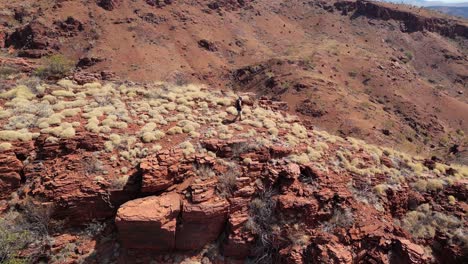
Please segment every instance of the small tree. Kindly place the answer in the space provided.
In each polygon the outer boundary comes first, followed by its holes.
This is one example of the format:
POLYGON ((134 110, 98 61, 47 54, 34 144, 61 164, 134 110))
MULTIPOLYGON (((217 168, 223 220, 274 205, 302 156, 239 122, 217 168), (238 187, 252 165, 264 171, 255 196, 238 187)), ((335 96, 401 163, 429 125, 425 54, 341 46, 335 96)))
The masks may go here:
POLYGON ((63 55, 57 54, 44 58, 43 62, 43 66, 38 68, 36 71, 36 75, 44 79, 59 79, 65 77, 71 71, 73 67, 73 63, 63 55))
POLYGON ((54 227, 54 223, 51 218, 53 205, 39 202, 35 202, 30 198, 28 198, 18 205, 18 210, 13 210, 0 218, 0 263, 16 264, 25 263, 34 263, 38 255, 48 251, 50 241, 49 234, 54 227), (26 256, 20 254, 22 251, 28 248, 36 248, 38 253, 26 256))

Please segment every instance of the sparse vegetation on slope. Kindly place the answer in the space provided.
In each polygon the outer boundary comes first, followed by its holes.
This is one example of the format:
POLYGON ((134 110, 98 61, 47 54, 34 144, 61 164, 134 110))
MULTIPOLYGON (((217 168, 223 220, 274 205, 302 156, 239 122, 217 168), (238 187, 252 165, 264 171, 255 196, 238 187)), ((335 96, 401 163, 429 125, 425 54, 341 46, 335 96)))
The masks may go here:
MULTIPOLYGON (((58 144, 87 133, 95 134, 104 139, 101 147, 82 159, 80 165, 87 177, 91 177, 95 185, 106 186, 101 199, 110 204, 109 191, 123 191, 133 185, 135 168, 148 157, 176 146, 186 158, 195 155, 208 155, 227 168, 222 173, 214 171, 214 167, 203 165, 194 165, 194 175, 203 181, 216 181, 216 193, 219 197, 233 199, 246 190, 240 188, 239 184, 247 179, 242 171, 246 168, 258 166, 259 162, 252 154, 266 148, 276 147, 293 149, 292 153, 283 158, 267 161, 272 164, 297 164, 302 167, 313 166, 318 172, 330 175, 346 175, 346 181, 342 183, 352 199, 365 208, 371 208, 383 214, 388 214, 415 238, 427 241, 434 239, 436 230, 446 234, 454 244, 463 247, 466 243, 465 228, 462 217, 440 212, 432 212, 427 205, 421 205, 399 215, 394 215, 389 211, 396 193, 417 192, 424 197, 438 196, 446 198, 435 203, 445 208, 467 202, 455 195, 446 195, 468 177, 468 169, 463 166, 431 162, 419 157, 413 157, 389 148, 379 147, 351 137, 341 138, 316 129, 306 129, 296 117, 254 103, 244 106, 243 121, 232 122, 237 113, 230 109, 236 97, 235 93, 222 94, 199 85, 176 86, 165 83, 157 83, 145 86, 109 83, 96 83, 80 85, 62 79, 58 84, 40 84, 44 89, 44 95, 36 98, 28 87, 12 87, 4 92, 0 104, 4 113, 13 112, 18 114, 1 118, 0 125, 6 129, 0 132, 0 151, 5 152, 21 144, 45 137, 47 143, 58 144), (241 140, 230 147, 230 158, 220 158, 217 152, 208 152, 199 143, 209 139, 218 141, 241 140), (72 94, 76 96, 59 96, 72 94)), ((296 218, 288 219, 287 215, 276 215, 273 208, 277 206, 278 190, 267 190, 268 183, 261 176, 252 186, 265 189, 250 202, 249 218, 244 227, 257 238, 254 250, 256 259, 269 261, 279 258, 277 245, 281 228, 287 229, 291 238, 297 238, 293 245, 304 248, 311 239, 310 232, 300 232, 296 218)), ((329 216, 320 222, 321 231, 332 234, 354 227, 363 217, 359 212, 350 208, 331 207, 329 216)), ((314 173, 301 171, 300 180, 304 185, 319 191, 321 187, 314 173)), ((190 197, 199 193, 193 191, 190 197)))

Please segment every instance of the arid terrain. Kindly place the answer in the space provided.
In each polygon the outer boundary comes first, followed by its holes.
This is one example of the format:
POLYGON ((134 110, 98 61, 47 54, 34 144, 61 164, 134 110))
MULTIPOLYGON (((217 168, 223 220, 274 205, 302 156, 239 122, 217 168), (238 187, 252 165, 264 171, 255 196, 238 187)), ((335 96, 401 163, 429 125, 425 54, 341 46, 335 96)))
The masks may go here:
POLYGON ((424 9, 369 1, 304 1, 230 0, 212 1, 180 0, 14 1, 0 0, 0 237, 0 263, 422 263, 466 263, 468 259, 468 230, 466 226, 468 183, 468 84, 468 21, 424 9), (244 103, 242 119, 236 117, 235 100, 241 95, 244 103))

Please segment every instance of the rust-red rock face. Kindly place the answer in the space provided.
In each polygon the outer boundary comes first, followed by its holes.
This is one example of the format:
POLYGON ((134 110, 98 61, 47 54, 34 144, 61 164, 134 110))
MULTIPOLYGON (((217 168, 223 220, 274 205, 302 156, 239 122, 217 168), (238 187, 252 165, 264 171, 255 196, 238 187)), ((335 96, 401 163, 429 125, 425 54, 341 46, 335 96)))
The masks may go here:
POLYGON ((37 58, 41 57, 48 54, 49 52, 48 48, 54 46, 53 40, 50 38, 53 32, 46 26, 44 24, 37 21, 33 21, 22 28, 18 29, 12 34, 7 36, 5 43, 6 48, 11 46, 17 49, 23 49, 20 54, 24 57, 37 58))
POLYGON ((129 248, 150 249, 160 251, 170 251, 175 249, 176 243, 176 222, 180 212, 181 204, 180 196, 176 192, 159 196, 154 196, 133 200, 122 205, 119 209, 115 220, 119 233, 120 239, 125 247, 129 248))
POLYGON ((121 0, 99 0, 98 3, 98 5, 106 10, 111 11, 120 6, 121 2, 121 0))
POLYGON ((224 199, 213 199, 213 200, 195 204, 184 202, 180 221, 178 225, 176 236, 176 248, 179 250, 194 250, 203 248, 208 243, 210 243, 216 240, 222 232, 225 226, 226 222, 229 204, 224 199))
POLYGON ((148 193, 157 192, 165 189, 172 185, 174 180, 172 173, 171 175, 167 166, 160 165, 159 162, 158 157, 151 157, 146 160, 140 164, 140 168, 143 174, 142 191, 148 193))
POLYGON ((255 239, 254 235, 246 231, 244 227, 249 217, 248 212, 244 211, 239 211, 234 213, 231 213, 228 222, 228 230, 230 231, 228 236, 225 240, 222 246, 222 251, 224 256, 229 257, 236 259, 244 259, 251 254, 252 247, 255 243, 255 239))
POLYGON ((18 160, 14 152, 8 152, 6 153, 0 153, 0 199, 5 199, 20 186, 21 180, 21 175, 23 167, 22 161, 18 160))
POLYGON ((65 140, 61 140, 57 142, 49 142, 46 140, 46 136, 42 136, 37 139, 36 142, 37 151, 38 155, 38 159, 42 160, 46 160, 64 156, 70 154, 76 153, 80 151, 84 151, 91 152, 101 150, 103 145, 103 139, 97 135, 83 132, 79 132, 74 138, 65 140))
POLYGON ((399 8, 385 6, 380 3, 371 1, 341 1, 334 4, 336 8, 346 14, 350 12, 355 12, 355 16, 360 15, 378 19, 388 20, 392 19, 402 22, 401 30, 405 32, 411 32, 427 30, 432 32, 436 32, 442 35, 453 38, 458 37, 462 37, 466 38, 468 35, 468 27, 464 24, 451 19, 427 17, 419 15, 414 12, 397 9, 399 8))
POLYGON ((140 168, 143 176, 141 191, 144 193, 153 193, 164 190, 173 185, 182 182, 186 179, 195 175, 194 169, 194 165, 203 166, 214 166, 214 158, 204 155, 197 155, 189 157, 185 157, 181 149, 173 149, 169 151, 163 151, 154 156, 150 156, 140 163, 140 168))
POLYGON ((103 171, 107 173, 107 177, 114 175, 115 169, 104 165, 93 152, 102 149, 102 139, 96 135, 85 133, 80 133, 74 138, 52 143, 41 137, 36 140, 37 155, 36 160, 24 167, 24 176, 31 185, 29 194, 54 204, 54 217, 61 219, 67 219, 69 224, 76 225, 82 225, 94 219, 103 219, 114 216, 119 205, 134 198, 139 191, 137 182, 132 178, 122 190, 110 190, 106 181, 101 180, 103 171))
POLYGON ((400 254, 399 258, 399 262, 401 263, 416 264, 425 263, 428 261, 425 257, 425 253, 423 248, 421 246, 417 245, 406 239, 398 239, 396 242, 396 251, 400 254))
POLYGON ((349 263, 353 263, 351 249, 339 243, 337 237, 329 234, 323 234, 316 239, 311 248, 309 248, 307 253, 309 260, 312 263, 349 263))
POLYGON ((115 210, 111 202, 110 193, 106 192, 102 185, 94 179, 91 173, 92 168, 87 168, 87 161, 92 162, 92 156, 73 155, 69 155, 60 159, 56 159, 40 162, 35 162, 29 165, 25 169, 25 176, 33 182, 31 193, 32 195, 40 197, 55 204, 54 216, 58 218, 66 218, 71 223, 79 225, 95 219, 102 219, 112 216, 115 210))

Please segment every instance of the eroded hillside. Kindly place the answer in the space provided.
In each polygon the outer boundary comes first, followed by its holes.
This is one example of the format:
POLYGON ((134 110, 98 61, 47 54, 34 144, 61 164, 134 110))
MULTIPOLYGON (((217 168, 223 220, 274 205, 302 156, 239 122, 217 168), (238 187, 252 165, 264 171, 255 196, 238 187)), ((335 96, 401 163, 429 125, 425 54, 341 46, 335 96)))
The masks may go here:
POLYGON ((347 263, 364 262, 387 263, 464 263, 467 256, 466 202, 468 167, 412 156, 387 148, 378 147, 350 137, 344 138, 331 135, 322 130, 306 129, 299 118, 282 110, 284 103, 254 99, 252 94, 242 94, 245 102, 243 120, 236 119, 234 104, 237 95, 198 85, 177 86, 165 83, 136 84, 131 82, 90 83, 79 85, 69 80, 61 80, 57 84, 29 83, 9 87, 0 94, 0 150, 1 204, 0 237, 2 261, 18 263, 164 263, 240 263, 247 260, 259 263, 347 263))
MULTIPOLYGON (((64 54, 74 62, 78 69, 73 75, 80 83, 118 77, 123 80, 142 81, 164 80, 181 84, 197 81, 226 90, 233 88, 288 103, 288 111, 306 120, 306 127, 316 126, 342 136, 351 136, 375 143, 452 161, 466 163, 466 141, 468 110, 466 95, 467 71, 467 21, 423 10, 397 5, 367 1, 145 1, 112 0, 94 1, 39 1, 31 2, 3 0, 1 42, 10 52, 11 56, 37 58, 56 53, 64 54), (458 145, 459 156, 448 156, 449 149, 458 145)), ((8 59, 3 59, 2 65, 9 65, 8 59)), ((32 59, 31 64, 42 62, 32 59)))

